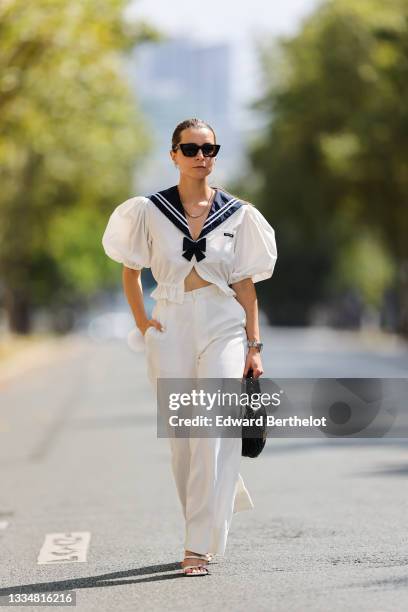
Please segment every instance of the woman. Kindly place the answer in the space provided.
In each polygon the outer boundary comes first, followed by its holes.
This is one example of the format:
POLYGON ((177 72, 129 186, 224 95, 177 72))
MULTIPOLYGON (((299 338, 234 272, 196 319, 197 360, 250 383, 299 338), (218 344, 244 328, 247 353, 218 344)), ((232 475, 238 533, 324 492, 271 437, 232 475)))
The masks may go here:
MULTIPOLYGON (((251 367, 255 379, 263 374, 256 293, 254 283, 271 277, 277 257, 274 230, 258 210, 249 203, 241 201, 221 188, 211 188, 206 180, 213 170, 219 148, 214 131, 207 123, 198 119, 189 119, 179 124, 173 134, 170 156, 180 173, 178 184, 148 196, 135 196, 118 205, 111 215, 102 239, 104 250, 109 257, 123 264, 124 290, 138 327, 143 335, 146 352, 148 378, 156 391, 156 378, 243 378, 251 367), (151 267, 157 286, 151 295, 156 301, 150 320, 145 313, 140 275, 142 267, 151 267)), ((206 565, 215 553, 223 555, 233 513, 254 507, 239 471, 242 441, 238 438, 170 438, 172 468, 185 520, 185 556, 182 566, 186 576, 207 575, 206 565)))

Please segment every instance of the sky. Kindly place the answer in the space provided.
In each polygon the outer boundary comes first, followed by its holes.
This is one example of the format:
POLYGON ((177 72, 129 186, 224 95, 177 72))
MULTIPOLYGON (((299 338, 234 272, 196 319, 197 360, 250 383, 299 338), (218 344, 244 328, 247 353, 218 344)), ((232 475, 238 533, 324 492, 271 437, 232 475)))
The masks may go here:
POLYGON ((302 17, 309 12, 318 4, 317 0, 286 0, 286 2, 267 2, 267 0, 252 0, 243 2, 238 0, 206 0, 200 3, 189 1, 172 0, 171 4, 166 0, 136 0, 129 11, 134 15, 150 19, 157 25, 170 32, 181 34, 194 34, 206 40, 218 41, 222 39, 237 40, 247 39, 252 34, 258 34, 265 29, 269 32, 291 32, 295 30, 302 17))
POLYGON ((169 35, 186 36, 204 43, 218 43, 227 40, 233 47, 233 78, 234 96, 243 104, 251 99, 253 92, 260 93, 260 77, 255 50, 255 42, 265 35, 269 38, 276 35, 294 33, 301 23, 303 17, 310 13, 320 4, 320 0, 285 0, 269 2, 266 0, 206 0, 201 2, 180 0, 137 0, 130 4, 126 13, 133 18, 142 18, 169 35))

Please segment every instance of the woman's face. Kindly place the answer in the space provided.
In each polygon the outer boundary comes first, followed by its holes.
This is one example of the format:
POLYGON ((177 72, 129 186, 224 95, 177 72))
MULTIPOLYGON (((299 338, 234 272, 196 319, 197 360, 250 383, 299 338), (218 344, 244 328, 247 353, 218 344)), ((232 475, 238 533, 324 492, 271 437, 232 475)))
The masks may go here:
MULTIPOLYGON (((204 157, 201 148, 194 157, 185 157, 180 148, 175 151, 170 151, 171 156, 178 166, 180 173, 193 178, 203 178, 211 173, 213 169, 215 161, 215 157, 204 157)), ((201 145, 206 143, 215 144, 214 136, 212 131, 205 127, 192 127, 184 129, 181 133, 181 138, 180 143, 194 143, 201 145)))

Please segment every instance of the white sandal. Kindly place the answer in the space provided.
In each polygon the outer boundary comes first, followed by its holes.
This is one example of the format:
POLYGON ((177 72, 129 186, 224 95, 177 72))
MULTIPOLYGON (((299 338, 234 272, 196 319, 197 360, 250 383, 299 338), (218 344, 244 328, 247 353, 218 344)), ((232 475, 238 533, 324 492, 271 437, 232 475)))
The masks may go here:
MULTIPOLYGON (((205 564, 199 564, 195 565, 189 565, 182 567, 185 576, 201 576, 208 575, 209 571, 205 564), (188 572, 185 570, 190 570, 191 568, 192 572, 188 572)), ((188 555, 183 559, 202 559, 207 561, 207 554, 196 554, 194 555, 188 555)))
MULTIPOLYGON (((213 561, 215 556, 213 553, 206 553, 202 556, 206 557, 206 558, 208 562, 209 563, 213 561)), ((182 564, 182 561, 181 562, 182 564)))

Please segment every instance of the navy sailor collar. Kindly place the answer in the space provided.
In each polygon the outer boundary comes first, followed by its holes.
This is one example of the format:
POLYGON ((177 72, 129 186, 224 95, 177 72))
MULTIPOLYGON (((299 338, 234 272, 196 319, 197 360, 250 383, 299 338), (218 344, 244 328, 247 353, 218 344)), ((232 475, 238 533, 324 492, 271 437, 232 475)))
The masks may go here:
POLYGON ((179 229, 189 238, 189 242, 197 242, 203 237, 212 231, 222 223, 241 207, 242 203, 238 199, 224 191, 217 188, 208 216, 196 241, 193 240, 185 212, 181 202, 178 185, 176 185, 147 196, 165 216, 179 229))

